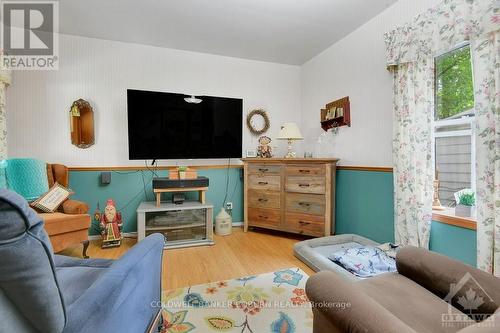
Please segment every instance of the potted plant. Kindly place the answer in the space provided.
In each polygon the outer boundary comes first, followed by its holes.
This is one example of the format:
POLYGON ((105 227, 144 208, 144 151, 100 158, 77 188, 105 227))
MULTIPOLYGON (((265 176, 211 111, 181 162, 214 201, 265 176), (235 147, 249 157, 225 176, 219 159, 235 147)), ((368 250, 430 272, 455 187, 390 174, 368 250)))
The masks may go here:
POLYGON ((176 169, 178 170, 179 178, 180 179, 185 179, 186 177, 186 173, 187 167, 185 166, 180 166, 176 169))
POLYGON ((455 214, 458 216, 466 217, 470 217, 472 213, 472 207, 475 206, 475 194, 473 193, 461 193, 459 196, 459 202, 456 207, 455 210, 455 214))

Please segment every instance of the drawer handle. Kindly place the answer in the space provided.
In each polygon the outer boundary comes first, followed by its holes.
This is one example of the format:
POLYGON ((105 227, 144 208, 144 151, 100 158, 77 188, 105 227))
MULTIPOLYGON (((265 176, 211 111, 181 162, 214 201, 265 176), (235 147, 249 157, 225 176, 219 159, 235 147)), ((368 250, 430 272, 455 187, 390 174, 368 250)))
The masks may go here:
POLYGON ((259 198, 258 201, 261 202, 268 202, 269 200, 265 198, 259 198))
POLYGON ((267 168, 259 168, 258 170, 261 172, 267 172, 270 170, 267 168))
POLYGON ((304 221, 299 221, 299 224, 304 225, 309 225, 312 223, 304 221))
POLYGON ((260 185, 268 185, 268 182, 263 182, 261 181, 257 183, 260 185))
POLYGON ((300 205, 298 206, 301 206, 308 207, 312 205, 310 203, 302 202, 297 203, 300 205))
POLYGON ((312 171, 308 170, 303 169, 299 170, 299 173, 309 173, 312 171))
POLYGON ((262 219, 268 219, 268 216, 259 215, 258 217, 262 219))
POLYGON ((310 184, 298 184, 299 187, 310 187, 310 184))

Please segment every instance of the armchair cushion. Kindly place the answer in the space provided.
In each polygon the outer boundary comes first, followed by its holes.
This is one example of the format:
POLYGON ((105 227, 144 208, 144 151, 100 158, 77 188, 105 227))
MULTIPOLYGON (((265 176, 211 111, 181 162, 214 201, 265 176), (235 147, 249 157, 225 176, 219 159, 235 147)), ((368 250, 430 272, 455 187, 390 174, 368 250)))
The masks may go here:
POLYGON ((31 209, 23 198, 12 191, 0 190, 0 306, 0 332, 72 333, 109 332, 144 332, 159 309, 161 290, 161 274, 164 239, 160 234, 150 235, 130 250, 117 261, 89 259, 84 260, 53 255, 51 246, 41 218, 31 209))
MULTIPOLYGON (((66 316, 63 298, 60 292, 58 282, 54 274, 55 269, 51 246, 41 218, 29 207, 27 202, 21 196, 14 192, 6 190, 0 190, 0 288, 6 294, 4 300, 9 302, 11 307, 15 308, 15 312, 20 313, 37 332, 61 332, 65 324, 66 316)), ((0 321, 8 327, 13 318, 9 317, 8 312, 3 312, 4 303, 0 315, 0 321)))
POLYGON ((450 258, 424 249, 411 246, 407 246, 399 250, 397 255, 396 262, 398 272, 402 275, 422 286, 442 299, 448 301, 447 297, 450 297, 451 304, 459 310, 469 313, 469 309, 465 310, 458 302, 460 296, 466 296, 465 293, 471 289, 485 294, 477 295, 484 298, 484 302, 477 310, 472 309, 471 313, 492 314, 497 310, 500 305, 500 280, 492 275, 460 262, 454 260, 450 258), (456 284, 458 288, 455 293, 450 293, 452 284, 456 284))
MULTIPOLYGON (((64 332, 72 333, 101 332, 143 332, 154 317, 158 309, 156 305, 160 302, 161 288, 161 266, 164 242, 164 237, 160 234, 153 234, 140 242, 118 260, 113 262, 103 273, 91 273, 95 279, 91 286, 68 307, 68 323, 64 332)), ((107 264, 99 260, 95 265, 100 266, 107 264)), ((86 260, 82 260, 84 265, 86 260)))
POLYGON ((66 214, 87 214, 89 210, 89 205, 81 201, 70 199, 67 200, 62 203, 62 211, 66 214))
MULTIPOLYGON (((339 274, 332 272, 323 271, 314 275, 307 281, 306 288, 307 297, 313 302, 313 310, 316 322, 316 317, 327 318, 336 328, 338 332, 362 333, 371 332, 398 333, 403 332, 411 333, 415 331, 410 327, 371 298, 366 296, 359 288, 359 282, 353 282, 347 281, 339 274), (339 305, 349 303, 351 306, 343 307, 339 305)), ((329 332, 331 331, 321 330, 314 332, 329 332)))
POLYGON ((45 222, 45 229, 50 237, 54 252, 58 252, 71 245, 88 239, 88 229, 91 223, 91 219, 89 215, 83 214, 77 214, 73 215, 56 212, 57 213, 43 213, 39 214, 45 222))
POLYGON ((488 322, 487 323, 483 322, 477 323, 473 325, 471 325, 457 332, 462 333, 498 333, 498 329, 500 326, 500 307, 494 314, 493 316, 488 318, 488 322))
POLYGON ((64 186, 64 187, 68 187, 69 183, 69 173, 68 169, 65 165, 57 164, 47 164, 46 166, 49 186, 54 186, 52 185, 56 182, 64 186))
POLYGON ((78 266, 74 267, 56 267, 56 276, 60 282, 59 284, 64 300, 66 306, 69 306, 75 302, 89 287, 93 285, 96 280, 104 273, 105 273, 107 268, 100 267, 84 266, 78 266))
MULTIPOLYGON (((49 186, 53 186, 56 182, 60 184, 65 187, 69 187, 69 173, 68 169, 65 165, 57 164, 47 164, 47 172, 48 182, 49 186)), ((87 214, 89 210, 89 205, 81 201, 69 199, 63 202, 59 210, 60 211, 66 214, 87 214)))
MULTIPOLYGON (((461 314, 461 312, 421 286, 409 279, 397 273, 388 273, 373 278, 362 280, 356 286, 366 295, 370 297, 404 323, 418 332, 456 332, 457 327, 447 327, 442 325, 442 315, 450 312, 453 314, 461 314)), ((471 320, 468 320, 470 325, 475 322, 471 320)))

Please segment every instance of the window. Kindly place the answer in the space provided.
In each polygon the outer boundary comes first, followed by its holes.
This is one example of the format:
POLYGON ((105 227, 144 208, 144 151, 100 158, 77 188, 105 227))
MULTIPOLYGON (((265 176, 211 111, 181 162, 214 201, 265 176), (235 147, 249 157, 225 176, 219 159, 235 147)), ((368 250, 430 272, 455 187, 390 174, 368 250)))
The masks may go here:
POLYGON ((435 92, 434 138, 435 146, 435 165, 440 183, 439 195, 442 206, 455 206, 454 193, 465 188, 475 188, 475 146, 473 133, 474 129, 474 93, 470 45, 465 45, 436 58, 435 92))

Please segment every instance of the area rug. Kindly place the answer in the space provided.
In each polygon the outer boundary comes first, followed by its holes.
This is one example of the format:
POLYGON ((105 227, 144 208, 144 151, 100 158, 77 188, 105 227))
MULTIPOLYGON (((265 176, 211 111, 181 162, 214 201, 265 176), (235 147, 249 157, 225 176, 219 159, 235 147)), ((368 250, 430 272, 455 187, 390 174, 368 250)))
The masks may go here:
POLYGON ((312 313, 310 304, 305 293, 305 284, 308 278, 307 274, 298 268, 290 268, 274 272, 224 281, 166 291, 162 294, 163 320, 160 332, 165 333, 205 332, 272 333, 307 333, 312 332, 312 313))

